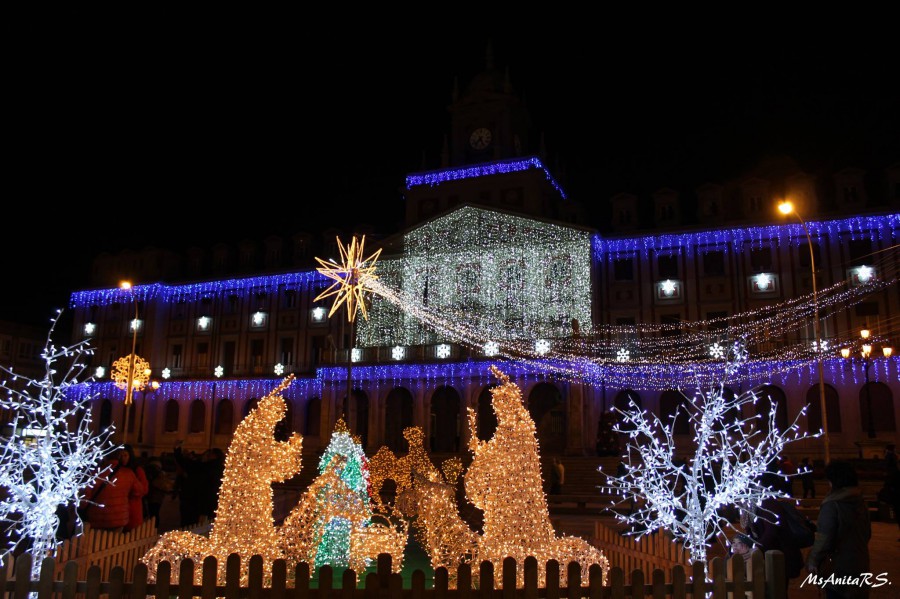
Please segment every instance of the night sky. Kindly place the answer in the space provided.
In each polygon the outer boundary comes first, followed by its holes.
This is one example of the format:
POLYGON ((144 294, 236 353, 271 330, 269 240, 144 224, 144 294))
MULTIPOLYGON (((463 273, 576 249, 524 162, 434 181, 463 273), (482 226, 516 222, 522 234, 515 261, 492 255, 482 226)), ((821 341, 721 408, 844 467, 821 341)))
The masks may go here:
POLYGON ((900 159, 896 48, 868 39, 863 43, 835 44, 833 39, 774 38, 756 30, 754 36, 612 22, 580 34, 540 17, 529 23, 460 13, 435 24, 416 14, 420 28, 399 24, 383 27, 359 14, 357 32, 324 17, 304 14, 141 12, 70 13, 26 20, 11 26, 17 41, 5 83, 7 149, 6 210, 0 244, 5 280, 0 319, 40 324, 67 301, 70 290, 87 287, 89 261, 98 253, 152 245, 182 249, 192 244, 204 245, 368 222, 382 232, 396 232, 403 217, 401 186, 406 173, 437 165, 455 76, 464 85, 484 67, 485 48, 491 40, 497 66, 508 66, 514 89, 526 99, 537 131, 544 131, 551 166, 572 198, 586 205, 595 227, 603 229, 605 201, 620 190, 644 195, 666 185, 687 194, 706 181, 722 182, 751 168, 765 156, 788 154, 813 174, 853 165, 880 169, 900 159))

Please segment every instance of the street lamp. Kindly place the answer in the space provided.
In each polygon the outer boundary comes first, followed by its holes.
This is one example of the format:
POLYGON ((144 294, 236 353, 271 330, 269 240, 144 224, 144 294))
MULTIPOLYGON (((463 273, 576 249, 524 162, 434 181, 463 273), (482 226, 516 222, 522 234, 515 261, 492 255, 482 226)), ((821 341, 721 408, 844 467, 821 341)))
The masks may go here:
POLYGON ((829 437, 824 379, 823 357, 823 346, 819 326, 819 317, 814 250, 809 231, 805 222, 790 201, 784 200, 778 206, 779 211, 785 215, 794 214, 801 224, 807 239, 810 256, 811 279, 814 310, 813 328, 816 345, 817 366, 819 382, 820 405, 823 431, 824 454, 825 464, 830 463, 830 441, 829 437))
POLYGON ((122 281, 119 287, 123 290, 130 290, 135 311, 134 320, 132 326, 133 331, 132 340, 132 347, 130 356, 128 373, 126 385, 125 408, 125 422, 123 442, 127 444, 128 430, 128 423, 130 407, 133 402, 134 381, 136 354, 136 344, 138 328, 138 321, 139 317, 138 310, 138 302, 131 282, 127 281, 122 281))
MULTIPOLYGON (((871 332, 867 329, 862 329, 860 332, 861 343, 859 352, 863 360, 865 380, 865 394, 866 406, 868 414, 867 431, 868 436, 871 440, 876 437, 874 419, 871 401, 871 394, 869 374, 869 367, 871 362, 873 349, 873 344, 870 340, 871 332)), ((888 345, 882 345, 882 353, 885 358, 891 358, 894 349, 888 345)), ((845 347, 840 350, 841 356, 845 359, 850 359, 851 353, 851 348, 845 347)))

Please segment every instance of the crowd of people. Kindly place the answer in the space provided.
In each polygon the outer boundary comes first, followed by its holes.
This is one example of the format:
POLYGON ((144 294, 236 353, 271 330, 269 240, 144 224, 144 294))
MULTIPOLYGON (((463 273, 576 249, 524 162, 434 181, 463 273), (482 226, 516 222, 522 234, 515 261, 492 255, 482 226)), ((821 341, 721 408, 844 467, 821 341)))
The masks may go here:
MULTIPOLYGON (((153 518, 161 532, 195 524, 203 517, 211 520, 215 514, 219 489, 224 471, 224 453, 216 447, 201 454, 183 450, 180 441, 172 454, 152 458, 145 456, 136 459, 132 446, 126 445, 112 455, 104 466, 106 473, 95 485, 87 490, 78 512, 83 520, 90 524, 91 528, 127 532, 141 526, 146 519, 153 518)), ((73 532, 72 522, 61 523, 61 537, 65 538, 73 532)))

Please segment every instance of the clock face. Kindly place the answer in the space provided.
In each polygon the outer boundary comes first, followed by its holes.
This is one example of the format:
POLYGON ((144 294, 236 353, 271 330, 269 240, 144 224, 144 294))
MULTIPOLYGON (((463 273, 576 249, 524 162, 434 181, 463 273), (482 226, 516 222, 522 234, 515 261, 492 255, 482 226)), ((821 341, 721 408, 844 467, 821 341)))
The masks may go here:
POLYGON ((469 141, 472 148, 478 150, 482 150, 488 147, 492 140, 492 135, 489 129, 485 128, 478 128, 472 132, 469 141))

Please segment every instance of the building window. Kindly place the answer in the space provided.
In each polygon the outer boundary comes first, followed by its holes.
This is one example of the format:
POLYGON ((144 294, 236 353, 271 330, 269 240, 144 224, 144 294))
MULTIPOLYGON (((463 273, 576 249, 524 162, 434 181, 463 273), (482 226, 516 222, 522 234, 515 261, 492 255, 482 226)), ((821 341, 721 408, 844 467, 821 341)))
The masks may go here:
POLYGON ((180 407, 177 400, 171 399, 166 402, 165 410, 164 425, 165 432, 177 432, 179 427, 180 407))
POLYGON ((848 242, 848 247, 851 266, 861 266, 867 264, 873 263, 872 248, 872 244, 870 239, 856 239, 848 242))
POLYGON ((227 305, 227 312, 230 314, 234 314, 238 312, 240 307, 239 302, 239 297, 233 294, 228 296, 227 305))
POLYGON ((293 352, 294 352, 294 338, 281 338, 280 344, 281 346, 280 356, 282 364, 289 365, 294 364, 293 352))
POLYGON ((754 272, 761 272, 773 270, 772 257, 772 253, 770 248, 751 249, 751 267, 754 272))
POLYGON ((633 259, 629 258, 627 259, 618 259, 614 261, 614 279, 617 281, 631 281, 634 279, 633 266, 633 259))
POLYGON ((205 403, 201 400, 197 399, 191 403, 190 414, 189 433, 200 433, 204 431, 205 427, 205 414, 206 408, 205 403))
POLYGON ((263 363, 264 343, 264 339, 253 339, 251 342, 251 363, 254 368, 261 368, 263 363))
POLYGON ((657 260, 657 265, 659 278, 664 279, 678 279, 678 262, 676 256, 659 256, 657 260))
POLYGON ((852 185, 844 186, 844 197, 845 203, 853 204, 858 202, 858 195, 856 186, 852 185))
POLYGON ((171 368, 181 368, 183 363, 183 348, 182 344, 173 344, 172 349, 171 368))
MULTIPOLYGON (((804 244, 798 248, 799 253, 799 257, 798 261, 801 267, 810 268, 810 253, 808 244, 804 244)), ((820 248, 817 243, 812 243, 812 252, 813 258, 817 266, 821 265, 820 248)))
POLYGON ((283 307, 289 309, 296 308, 297 304, 297 295, 295 290, 285 290, 283 296, 283 307))
POLYGON ((197 343, 196 347, 197 349, 197 366, 203 368, 208 367, 209 363, 209 344, 205 342, 197 343))
POLYGON ((216 419, 215 424, 215 434, 224 434, 228 435, 232 434, 233 430, 234 407, 230 399, 223 399, 216 407, 215 415, 216 419))
POLYGON ((704 274, 707 276, 725 276, 725 257, 723 251, 716 250, 703 253, 703 264, 704 274))

